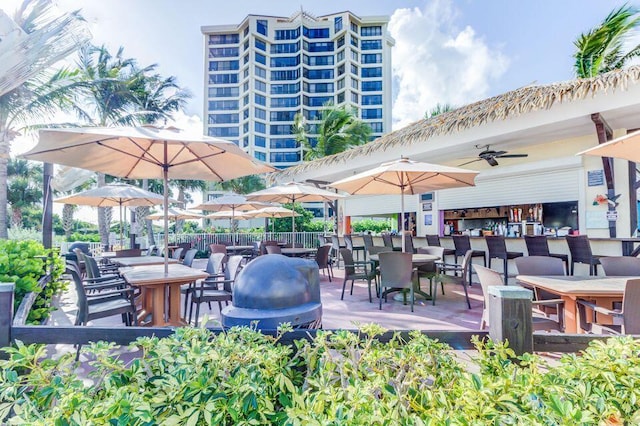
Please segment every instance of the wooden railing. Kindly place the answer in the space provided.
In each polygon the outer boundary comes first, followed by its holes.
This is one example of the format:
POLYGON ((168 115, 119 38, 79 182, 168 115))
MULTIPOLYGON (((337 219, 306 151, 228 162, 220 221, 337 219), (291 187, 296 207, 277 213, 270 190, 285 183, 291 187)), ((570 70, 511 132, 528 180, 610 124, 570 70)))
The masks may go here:
MULTIPOLYGON (((455 350, 473 349, 472 336, 477 336, 482 339, 489 337, 497 341, 508 341, 511 348, 518 354, 529 352, 575 352, 585 349, 592 340, 605 339, 609 336, 538 333, 532 333, 531 292, 525 289, 514 293, 508 286, 493 292, 489 300, 490 326, 489 331, 422 331, 422 334, 448 344, 455 350)), ((109 341, 121 345, 129 344, 139 337, 164 337, 174 333, 174 327, 120 327, 44 326, 23 325, 18 321, 12 320, 14 283, 0 283, 0 348, 8 346, 19 340, 26 344, 36 343, 47 344, 85 344, 91 341, 109 341)), ((291 345, 295 340, 314 338, 318 330, 296 330, 282 335, 280 342, 291 345)), ((397 330, 388 332, 380 337, 380 341, 387 341, 396 333, 400 333, 405 339, 409 338, 410 330, 397 330)), ((261 330, 266 334, 275 335, 277 330, 261 330)), ((221 329, 210 329, 215 333, 220 333, 221 329)), ((0 351, 0 357, 5 354, 0 351)))

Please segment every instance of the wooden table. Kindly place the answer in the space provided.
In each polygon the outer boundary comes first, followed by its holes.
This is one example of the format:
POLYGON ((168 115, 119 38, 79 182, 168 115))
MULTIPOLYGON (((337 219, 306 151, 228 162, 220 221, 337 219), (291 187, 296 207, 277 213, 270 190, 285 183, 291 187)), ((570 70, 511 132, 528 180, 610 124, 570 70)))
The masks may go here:
POLYGON ((626 281, 632 277, 565 276, 534 276, 518 275, 516 279, 518 283, 531 287, 539 288, 558 295, 564 302, 564 321, 566 333, 581 333, 576 299, 581 298, 594 301, 598 305, 611 309, 613 302, 618 302, 622 300, 626 281))
POLYGON ((148 313, 152 314, 151 326, 176 326, 187 325, 180 315, 180 291, 181 285, 209 277, 208 273, 179 264, 170 264, 167 276, 164 272, 164 265, 155 265, 139 266, 121 269, 121 274, 126 281, 132 285, 141 287, 143 294, 143 308, 138 317, 144 318, 148 313), (165 307, 165 294, 167 287, 169 291, 169 298, 168 313, 165 307))
POLYGON ((306 248, 282 248, 281 250, 281 254, 291 257, 303 257, 311 254, 316 252, 316 249, 306 248))
MULTIPOLYGON (((137 257, 128 257, 114 258, 110 260, 111 262, 119 265, 125 267, 139 266, 156 265, 164 265, 164 257, 158 256, 139 256, 137 257)), ((169 264, 174 264, 178 263, 178 259, 169 258, 168 261, 169 264)))
MULTIPOLYGON (((415 267, 431 263, 435 261, 440 259, 440 257, 433 255, 417 253, 418 254, 412 254, 412 266, 415 267)), ((385 294, 387 294, 392 291, 402 290, 403 292, 395 296, 393 300, 402 301, 406 304, 406 289, 392 289, 386 291, 385 294)), ((431 300, 431 296, 420 289, 419 279, 414 288, 414 294, 422 296, 426 300, 431 300)), ((379 254, 371 254, 369 257, 370 260, 374 262, 379 263, 379 254)))

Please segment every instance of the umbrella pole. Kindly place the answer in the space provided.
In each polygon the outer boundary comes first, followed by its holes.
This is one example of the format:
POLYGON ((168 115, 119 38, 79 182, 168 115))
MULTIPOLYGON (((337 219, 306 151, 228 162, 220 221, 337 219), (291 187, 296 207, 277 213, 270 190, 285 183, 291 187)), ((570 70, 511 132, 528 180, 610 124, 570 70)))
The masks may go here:
POLYGON ((295 196, 293 196, 292 201, 292 247, 295 247, 295 196))
POLYGON ((404 219, 405 221, 404 214, 405 209, 404 204, 404 186, 402 186, 401 189, 401 218, 402 246, 402 252, 405 252, 405 241, 406 235, 405 237, 405 232, 404 219))
POLYGON ((122 201, 119 201, 119 211, 120 231, 120 248, 123 249, 124 249, 123 242, 123 228, 122 209, 122 201))
POLYGON ((168 275, 168 260, 169 256, 168 243, 168 179, 167 150, 168 150, 166 140, 164 143, 164 155, 163 176, 163 184, 164 182, 163 193, 164 223, 164 244, 165 248, 164 259, 164 271, 165 275, 168 275))

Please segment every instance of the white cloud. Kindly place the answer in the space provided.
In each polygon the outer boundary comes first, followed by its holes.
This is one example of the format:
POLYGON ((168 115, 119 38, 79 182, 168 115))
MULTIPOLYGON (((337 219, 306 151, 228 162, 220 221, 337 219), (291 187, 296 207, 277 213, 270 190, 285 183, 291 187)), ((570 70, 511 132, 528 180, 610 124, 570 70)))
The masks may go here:
POLYGON ((509 60, 499 49, 487 45, 483 39, 477 36, 473 28, 467 26, 461 30, 455 27, 457 12, 451 0, 434 0, 421 8, 405 9, 397 9, 390 19, 389 30, 396 42, 393 52, 394 85, 396 92, 393 109, 394 128, 400 128, 423 117, 426 112, 440 102, 458 106, 487 97, 492 82, 500 78, 506 71, 509 65, 509 60))

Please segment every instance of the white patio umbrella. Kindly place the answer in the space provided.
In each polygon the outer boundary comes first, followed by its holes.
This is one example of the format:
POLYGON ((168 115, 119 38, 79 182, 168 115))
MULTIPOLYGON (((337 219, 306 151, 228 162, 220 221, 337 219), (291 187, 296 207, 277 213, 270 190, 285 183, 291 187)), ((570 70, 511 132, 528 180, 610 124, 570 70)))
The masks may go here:
MULTIPOLYGON (((295 202, 313 202, 332 201, 344 197, 343 195, 306 184, 294 182, 284 184, 251 193, 246 196, 248 200, 262 201, 267 202, 290 203, 295 207, 295 202)), ((292 214, 292 232, 295 232, 295 219, 292 214)))
POLYGON ((165 216, 170 220, 200 219, 204 218, 204 215, 194 212, 182 209, 175 207, 170 207, 167 213, 163 211, 147 215, 144 219, 155 220, 163 220, 165 216))
POLYGON ((635 162, 640 162, 640 131, 636 131, 612 140, 581 152, 575 155, 591 155, 596 156, 617 158, 635 162))
MULTIPOLYGON (((83 168, 130 179, 162 178, 164 182, 164 211, 168 212, 168 179, 197 179, 211 181, 223 181, 247 175, 264 173, 275 171, 272 167, 257 161, 232 142, 205 136, 194 136, 173 128, 159 128, 151 126, 136 127, 48 129, 40 130, 39 141, 35 148, 23 155, 24 158, 83 168)), ((164 219, 164 244, 168 247, 168 218, 164 219)), ((168 273, 168 254, 165 250, 165 273, 168 273)))
POLYGON ((120 241, 123 242, 123 229, 122 206, 150 206, 162 204, 165 198, 162 195, 147 191, 135 186, 123 183, 114 183, 101 187, 95 188, 75 194, 53 200, 57 203, 92 206, 97 207, 119 207, 120 227, 120 241))
POLYGON ((284 218, 294 216, 299 216, 301 215, 293 210, 282 207, 276 206, 270 206, 255 210, 244 212, 245 216, 253 218, 271 218, 272 232, 274 232, 274 224, 273 219, 278 218, 284 218))
POLYGON ((367 194, 371 195, 390 194, 401 194, 402 251, 405 247, 404 212, 404 194, 418 194, 435 190, 467 186, 474 186, 474 180, 478 172, 465 169, 413 161, 406 158, 400 159, 382 164, 378 167, 335 182, 328 185, 353 194, 367 194))
POLYGON ((248 201, 245 196, 238 194, 226 194, 194 207, 195 210, 201 210, 218 212, 230 209, 231 215, 231 228, 237 211, 245 211, 257 209, 271 205, 269 204, 257 201, 248 201))

